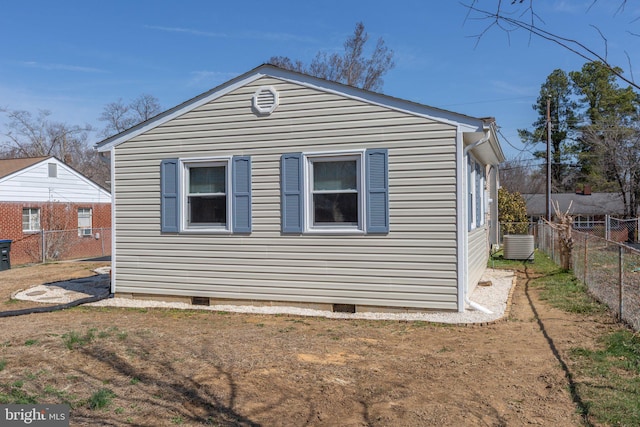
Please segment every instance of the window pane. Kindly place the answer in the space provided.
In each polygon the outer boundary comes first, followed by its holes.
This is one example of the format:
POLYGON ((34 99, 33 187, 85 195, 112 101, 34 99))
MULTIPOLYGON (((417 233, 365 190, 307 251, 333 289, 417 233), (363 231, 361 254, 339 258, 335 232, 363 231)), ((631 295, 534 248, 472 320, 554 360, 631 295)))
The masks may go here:
POLYGON ((314 161, 313 166, 314 190, 318 191, 329 190, 357 190, 357 163, 354 159, 347 161, 332 161, 328 162, 322 161, 314 161))
POLYGON ((40 230, 40 216, 38 208, 23 208, 22 220, 23 226, 23 231, 35 231, 40 230))
POLYGON ((29 227, 30 223, 29 210, 27 209, 23 209, 22 220, 22 226, 23 230, 28 230, 31 228, 29 227))
POLYGON ((226 186, 225 185, 226 171, 226 166, 210 166, 206 167, 189 167, 189 194, 200 193, 225 193, 226 186))
POLYGON ((347 224, 358 224, 358 193, 321 193, 313 195, 314 211, 314 224, 321 224, 338 223, 347 224))
POLYGON ((227 223, 226 213, 227 215, 226 196, 209 196, 205 197, 189 197, 189 218, 190 224, 198 224, 202 225, 209 224, 223 225, 227 223))
POLYGON ((92 224, 92 210, 89 208, 79 208, 78 211, 78 227, 83 228, 91 228, 92 224))

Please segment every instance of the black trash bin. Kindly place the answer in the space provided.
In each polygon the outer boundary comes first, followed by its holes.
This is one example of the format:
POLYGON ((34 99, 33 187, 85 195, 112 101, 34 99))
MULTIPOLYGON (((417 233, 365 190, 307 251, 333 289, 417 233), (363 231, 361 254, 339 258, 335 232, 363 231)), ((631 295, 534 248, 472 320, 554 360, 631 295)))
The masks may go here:
POLYGON ((10 261, 10 253, 12 240, 0 240, 0 271, 7 270, 11 268, 10 261))

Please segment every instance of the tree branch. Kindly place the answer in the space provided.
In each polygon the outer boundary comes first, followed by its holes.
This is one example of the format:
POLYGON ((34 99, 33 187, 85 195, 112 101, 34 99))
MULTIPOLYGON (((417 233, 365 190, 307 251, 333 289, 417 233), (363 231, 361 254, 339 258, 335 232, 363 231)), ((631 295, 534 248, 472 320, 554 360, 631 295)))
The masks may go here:
POLYGON ((616 77, 637 89, 640 89, 640 85, 634 81, 633 76, 629 78, 623 75, 622 71, 607 61, 607 53, 603 56, 579 41, 561 36, 538 27, 535 23, 532 16, 531 24, 509 16, 501 11, 501 1, 498 5, 496 12, 492 12, 476 7, 477 0, 474 0, 471 4, 465 5, 469 11, 468 16, 473 12, 478 14, 484 18, 481 19, 489 19, 493 22, 480 33, 475 36, 477 38, 476 47, 481 39, 492 27, 497 26, 509 33, 519 29, 530 32, 531 34, 556 44, 590 62, 599 61, 603 63, 616 77))

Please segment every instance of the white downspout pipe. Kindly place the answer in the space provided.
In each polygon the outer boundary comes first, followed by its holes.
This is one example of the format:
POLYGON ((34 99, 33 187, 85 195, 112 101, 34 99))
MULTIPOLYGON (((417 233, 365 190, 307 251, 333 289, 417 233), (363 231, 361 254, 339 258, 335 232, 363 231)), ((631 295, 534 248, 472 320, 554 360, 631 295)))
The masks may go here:
MULTIPOLYGON (((465 261, 464 266, 464 277, 462 289, 463 297, 464 302, 473 308, 487 314, 493 314, 492 311, 481 305, 470 300, 467 294, 468 282, 467 284, 468 276, 469 242, 468 217, 469 213, 467 192, 464 195, 464 213, 466 220, 463 225, 465 228, 463 243, 463 252, 465 261)), ((477 141, 464 148, 463 153, 463 165, 467 165, 467 161, 466 161, 469 151, 486 142, 489 141, 490 137, 488 131, 485 131, 485 136, 477 141)), ((467 177, 468 172, 466 166, 463 166, 466 172, 463 176, 463 179, 468 183, 467 177)))

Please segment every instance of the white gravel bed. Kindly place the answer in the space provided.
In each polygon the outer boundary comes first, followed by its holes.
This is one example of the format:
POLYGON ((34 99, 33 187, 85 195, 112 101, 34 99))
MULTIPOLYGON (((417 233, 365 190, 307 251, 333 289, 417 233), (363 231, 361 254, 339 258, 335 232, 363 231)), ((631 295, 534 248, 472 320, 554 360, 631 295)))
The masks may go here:
POLYGON ((329 311, 280 306, 224 305, 203 306, 184 303, 168 302, 123 298, 110 298, 86 305, 93 306, 135 307, 191 309, 256 314, 283 314, 301 316, 310 316, 340 319, 398 320, 405 321, 420 321, 457 324, 484 323, 494 321, 504 316, 511 290, 514 283, 514 272, 502 270, 487 269, 481 281, 491 282, 491 286, 476 286, 469 299, 473 302, 493 312, 488 314, 467 306, 464 312, 434 312, 412 313, 369 312, 363 313, 339 313, 329 311))

